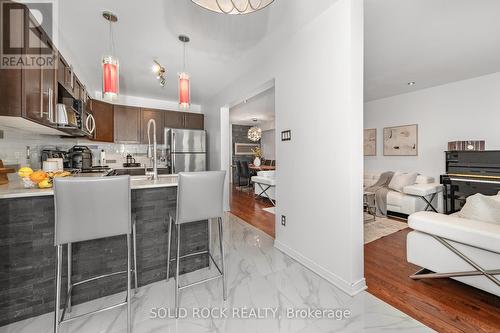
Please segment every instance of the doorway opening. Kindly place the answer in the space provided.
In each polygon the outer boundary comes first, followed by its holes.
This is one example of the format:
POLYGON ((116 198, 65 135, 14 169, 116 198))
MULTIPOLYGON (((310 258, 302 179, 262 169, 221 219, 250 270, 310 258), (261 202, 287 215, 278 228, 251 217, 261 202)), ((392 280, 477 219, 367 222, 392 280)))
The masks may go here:
POLYGON ((244 100, 229 109, 230 135, 230 158, 229 162, 230 178, 230 212, 274 238, 275 234, 276 192, 276 173, 278 168, 276 158, 275 104, 275 89, 272 87, 244 100))

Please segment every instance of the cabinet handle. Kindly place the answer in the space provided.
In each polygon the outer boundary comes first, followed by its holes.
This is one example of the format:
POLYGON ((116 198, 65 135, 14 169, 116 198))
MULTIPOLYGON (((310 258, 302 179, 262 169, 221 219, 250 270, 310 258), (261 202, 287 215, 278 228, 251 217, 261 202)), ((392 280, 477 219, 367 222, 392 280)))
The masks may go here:
POLYGON ((68 68, 70 68, 70 85, 71 89, 74 89, 74 74, 73 67, 72 65, 68 68))
POLYGON ((95 119, 92 114, 88 114, 86 121, 86 127, 88 132, 92 135, 95 129, 96 124, 95 123, 95 119))
POLYGON ((53 123, 54 121, 53 104, 53 92, 52 88, 48 88, 48 104, 49 102, 48 109, 48 120, 53 123))
MULTIPOLYGON (((41 86, 40 93, 40 118, 43 119, 45 112, 44 114, 43 107, 43 98, 44 96, 43 89, 41 86)), ((42 83, 41 81, 40 83, 42 83)))

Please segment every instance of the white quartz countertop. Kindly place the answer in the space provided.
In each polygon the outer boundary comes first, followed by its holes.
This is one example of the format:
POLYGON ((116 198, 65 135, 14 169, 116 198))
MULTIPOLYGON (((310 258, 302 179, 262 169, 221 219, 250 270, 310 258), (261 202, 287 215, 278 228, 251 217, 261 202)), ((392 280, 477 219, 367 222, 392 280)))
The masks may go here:
MULTIPOLYGON (((21 181, 12 181, 7 184, 0 186, 0 199, 20 198, 27 197, 50 196, 54 194, 53 189, 24 188, 21 181)), ((177 187, 177 175, 160 175, 158 180, 154 181, 149 179, 145 176, 131 176, 131 190, 152 188, 171 187, 177 187)), ((92 177, 98 177, 103 176, 100 174, 93 174, 92 177)))

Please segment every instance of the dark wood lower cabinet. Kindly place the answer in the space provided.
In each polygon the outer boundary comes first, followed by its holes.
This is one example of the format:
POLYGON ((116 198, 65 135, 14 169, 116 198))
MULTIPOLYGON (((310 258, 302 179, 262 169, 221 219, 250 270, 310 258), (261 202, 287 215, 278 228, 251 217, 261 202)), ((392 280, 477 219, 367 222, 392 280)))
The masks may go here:
POLYGON ((103 102, 95 100, 90 100, 88 104, 93 115, 95 119, 96 126, 94 134, 91 139, 96 141, 109 142, 114 142, 114 114, 113 105, 103 102))

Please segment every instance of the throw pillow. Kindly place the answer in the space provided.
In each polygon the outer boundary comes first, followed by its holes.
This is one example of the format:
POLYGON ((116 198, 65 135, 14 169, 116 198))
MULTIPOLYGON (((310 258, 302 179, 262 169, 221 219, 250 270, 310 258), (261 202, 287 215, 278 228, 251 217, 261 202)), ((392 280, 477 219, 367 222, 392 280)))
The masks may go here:
POLYGON ((398 171, 396 171, 390 182, 388 186, 391 189, 395 191, 402 192, 404 187, 407 186, 415 184, 418 174, 416 173, 405 173, 398 171))
POLYGON ((492 196, 486 196, 482 194, 478 193, 468 197, 465 204, 459 213, 459 217, 486 222, 492 223, 496 223, 500 224, 500 199, 498 195, 492 196))

